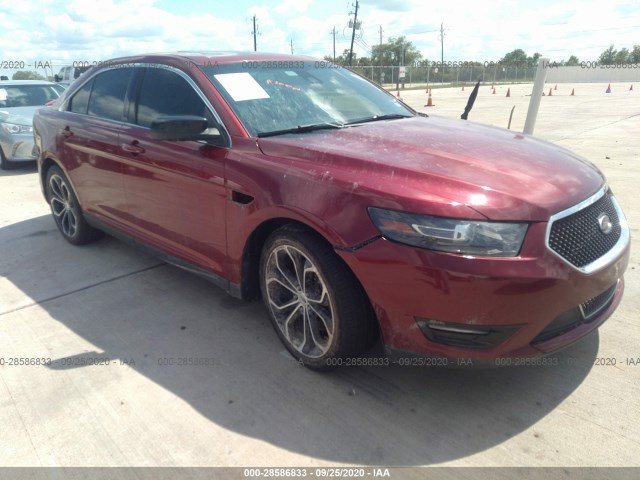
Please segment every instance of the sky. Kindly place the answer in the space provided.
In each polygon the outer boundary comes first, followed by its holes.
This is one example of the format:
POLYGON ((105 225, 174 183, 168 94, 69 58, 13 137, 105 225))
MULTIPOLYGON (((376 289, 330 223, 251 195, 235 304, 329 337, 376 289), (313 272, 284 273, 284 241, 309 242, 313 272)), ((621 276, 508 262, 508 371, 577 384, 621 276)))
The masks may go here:
MULTIPOLYGON (((0 4, 0 72, 4 75, 13 73, 11 65, 37 71, 40 65, 53 64, 56 73, 60 66, 80 62, 95 62, 132 54, 184 50, 253 50, 253 15, 257 20, 257 51, 301 54, 319 57, 333 54, 333 27, 336 32, 336 49, 338 54, 350 46, 350 32, 347 25, 356 0, 235 0, 231 1, 203 0, 51 0, 9 1, 0 4)), ((612 43, 617 50, 640 44, 640 0, 602 0, 596 1, 548 0, 454 0, 435 2, 420 0, 359 0, 358 18, 362 23, 353 49, 360 56, 369 56, 371 47, 380 42, 380 27, 383 41, 403 35, 421 51, 425 59, 439 60, 441 54, 440 25, 444 26, 444 61, 496 61, 512 50, 521 48, 530 56, 537 52, 557 62, 575 55, 581 60, 595 60, 612 43)))

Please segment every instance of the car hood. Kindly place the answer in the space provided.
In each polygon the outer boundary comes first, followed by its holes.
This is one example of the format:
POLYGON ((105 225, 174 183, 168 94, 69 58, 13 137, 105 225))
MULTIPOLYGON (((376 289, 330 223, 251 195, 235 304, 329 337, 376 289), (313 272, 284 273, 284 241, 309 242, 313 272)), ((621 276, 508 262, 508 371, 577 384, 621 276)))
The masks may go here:
POLYGON ((42 106, 27 106, 25 107, 20 107, 0 108, 0 121, 21 125, 32 125, 33 117, 35 113, 42 106))
MULTIPOLYGON (((257 143, 265 155, 309 161, 339 178, 356 182, 361 189, 375 190, 382 199, 385 189, 403 190, 407 198, 419 198, 421 193, 428 192, 454 204, 464 204, 488 218, 496 220, 546 221, 551 215, 578 203, 596 192, 603 184, 604 178, 594 165, 566 149, 528 135, 466 121, 437 117, 414 117, 406 119, 373 122, 338 130, 325 130, 302 134, 260 138, 257 143), (350 179, 345 179, 345 171, 349 172, 350 179)), ((417 213, 429 213, 430 205, 424 205, 417 213)), ((406 207, 416 211, 416 202, 410 201, 406 207)))

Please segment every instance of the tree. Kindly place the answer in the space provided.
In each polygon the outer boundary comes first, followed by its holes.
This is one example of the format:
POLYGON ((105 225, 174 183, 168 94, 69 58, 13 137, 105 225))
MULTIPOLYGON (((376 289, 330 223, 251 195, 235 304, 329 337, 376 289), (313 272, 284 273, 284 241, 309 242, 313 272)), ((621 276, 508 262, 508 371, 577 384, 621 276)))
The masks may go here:
POLYGON ((616 56, 618 52, 614 49, 614 45, 613 44, 601 54, 599 58, 599 63, 605 65, 610 65, 614 63, 616 56))
POLYGON ((516 49, 511 52, 507 53, 500 61, 501 63, 506 64, 522 64, 527 63, 529 59, 527 57, 526 53, 521 49, 516 49))
POLYGON ((570 66, 578 66, 579 64, 579 60, 577 56, 573 55, 571 55, 565 64, 565 65, 570 66))
POLYGON ((36 72, 32 71, 18 71, 13 74, 12 79, 15 80, 46 80, 46 78, 36 72))
POLYGON ((528 57, 527 61, 532 65, 536 65, 538 61, 538 59, 542 56, 540 53, 536 52, 532 57, 528 57))
MULTIPOLYGON (((355 65, 366 66, 371 64, 371 60, 366 57, 358 57, 356 53, 353 51, 352 60, 352 64, 355 65)), ((335 63, 339 65, 348 65, 349 53, 349 49, 344 49, 343 53, 337 56, 336 55, 335 63)), ((334 61, 332 56, 327 55, 323 59, 333 63, 334 61)))
POLYGON ((635 64, 640 64, 640 45, 634 45, 632 50, 629 55, 629 62, 635 64))
POLYGON ((409 41, 407 41, 405 36, 401 36, 396 38, 391 37, 388 42, 373 47, 371 60, 373 65, 384 66, 391 66, 412 65, 423 58, 421 52, 409 41))
POLYGON ((628 62, 629 60, 629 51, 627 48, 623 48, 617 52, 615 56, 614 63, 619 64, 623 64, 628 62))

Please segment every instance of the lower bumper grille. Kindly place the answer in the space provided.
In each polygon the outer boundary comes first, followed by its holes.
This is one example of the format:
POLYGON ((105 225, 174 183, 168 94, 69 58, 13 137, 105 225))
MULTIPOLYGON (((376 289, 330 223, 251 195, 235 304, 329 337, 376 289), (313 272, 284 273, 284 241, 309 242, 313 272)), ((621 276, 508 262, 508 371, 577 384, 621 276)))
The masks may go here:
POLYGON ((617 283, 616 283, 606 291, 599 295, 587 301, 580 305, 580 310, 585 322, 586 323, 590 322, 610 304, 616 291, 617 283))
POLYGON ((531 343, 533 345, 547 341, 564 334, 583 324, 591 322, 610 305, 613 299, 618 284, 617 282, 604 292, 574 308, 562 314, 555 319, 541 332, 535 337, 531 343))

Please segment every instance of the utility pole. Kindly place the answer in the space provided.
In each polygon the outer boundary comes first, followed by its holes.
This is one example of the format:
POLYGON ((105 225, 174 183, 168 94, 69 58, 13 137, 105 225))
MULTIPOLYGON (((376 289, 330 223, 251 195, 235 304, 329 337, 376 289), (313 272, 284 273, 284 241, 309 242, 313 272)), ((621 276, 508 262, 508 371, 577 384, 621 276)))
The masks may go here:
POLYGON ((355 37, 355 32, 357 24, 357 17, 359 5, 358 0, 356 0, 355 7, 355 11, 353 24, 352 35, 350 51, 349 56, 349 66, 352 66, 353 46, 355 37))
POLYGON ((293 48, 293 45, 292 38, 290 39, 291 51, 292 56, 294 52, 293 48))
POLYGON ((380 59, 380 84, 382 85, 384 82, 383 61, 382 43, 382 38, 383 30, 381 25, 380 24, 379 29, 380 47, 379 51, 380 59))
POLYGON ((254 51, 257 51, 257 38, 256 19, 256 15, 254 15, 253 18, 253 37, 254 47, 254 51))
POLYGON ((331 33, 332 33, 333 37, 333 61, 335 64, 336 58, 336 33, 335 26, 334 26, 331 33))
POLYGON ((441 83, 444 83, 444 34, 443 23, 441 23, 440 35, 441 37, 441 60, 442 78, 441 83))

